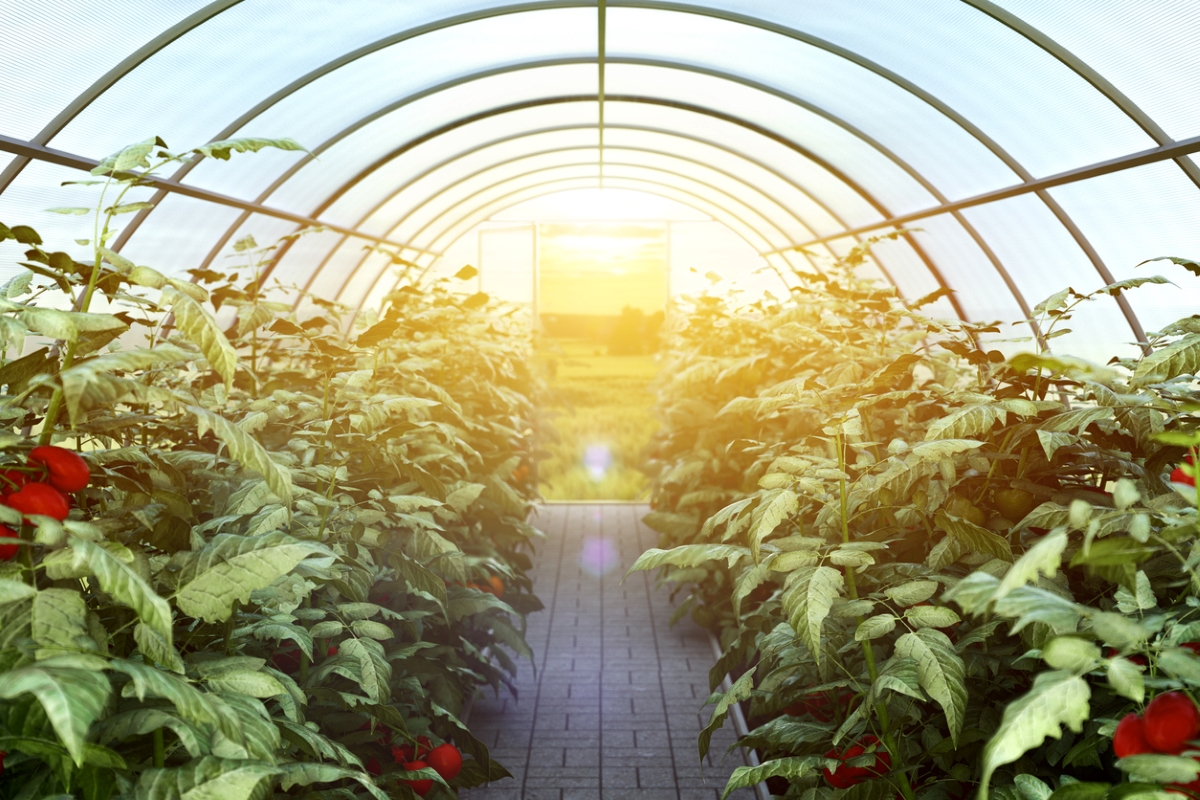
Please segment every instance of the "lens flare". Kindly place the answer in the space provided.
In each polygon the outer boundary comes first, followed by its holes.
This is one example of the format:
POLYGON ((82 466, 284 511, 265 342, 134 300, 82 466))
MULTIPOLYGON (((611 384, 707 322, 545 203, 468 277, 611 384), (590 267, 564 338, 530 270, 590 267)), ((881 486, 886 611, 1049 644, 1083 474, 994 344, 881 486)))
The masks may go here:
POLYGON ((586 447, 583 460, 585 469, 594 482, 601 482, 611 467, 613 459, 609 446, 604 444, 594 444, 586 447))
POLYGON ((595 577, 599 577, 611 571, 617 567, 619 562, 619 556, 612 540, 605 538, 586 538, 583 543, 579 558, 579 564, 584 571, 595 577))

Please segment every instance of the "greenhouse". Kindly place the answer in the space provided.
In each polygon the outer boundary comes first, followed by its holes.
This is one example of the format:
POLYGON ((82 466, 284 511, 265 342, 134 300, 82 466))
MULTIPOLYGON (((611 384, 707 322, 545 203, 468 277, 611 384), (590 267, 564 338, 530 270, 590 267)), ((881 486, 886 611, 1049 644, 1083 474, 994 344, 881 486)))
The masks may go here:
POLYGON ((0 5, 0 637, 0 800, 253 798, 987 800, 1200 799, 1200 529, 1195 482, 1200 427, 1200 4, 1183 0, 562 0, 409 2, 10 0, 0 5))

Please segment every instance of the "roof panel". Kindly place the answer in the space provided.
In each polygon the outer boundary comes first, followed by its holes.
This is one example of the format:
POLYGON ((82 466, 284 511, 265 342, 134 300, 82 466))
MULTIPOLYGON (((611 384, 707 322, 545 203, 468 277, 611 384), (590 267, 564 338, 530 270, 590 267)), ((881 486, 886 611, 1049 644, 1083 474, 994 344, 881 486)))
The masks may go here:
POLYGON ((617 57, 659 57, 717 69, 775 87, 825 108, 889 147, 923 173, 948 197, 961 198, 1015 183, 1018 177, 981 143, 939 111, 887 79, 826 50, 761 29, 700 16, 645 9, 614 8, 609 11, 608 52, 617 57))

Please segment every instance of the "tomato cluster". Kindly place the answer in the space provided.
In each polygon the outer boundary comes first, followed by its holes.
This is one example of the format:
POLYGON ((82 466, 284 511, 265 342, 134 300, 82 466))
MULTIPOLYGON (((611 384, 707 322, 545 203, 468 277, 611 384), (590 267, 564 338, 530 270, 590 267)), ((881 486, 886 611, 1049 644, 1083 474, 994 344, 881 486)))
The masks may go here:
MULTIPOLYGON (((42 515, 61 521, 66 519, 70 509, 70 501, 65 493, 79 491, 88 485, 91 479, 90 470, 85 460, 75 452, 60 447, 47 445, 36 447, 30 452, 28 466, 34 468, 31 472, 11 468, 0 473, 0 503, 14 509, 24 515, 42 515), (45 482, 32 480, 33 477, 42 477, 45 482)), ((10 539, 14 542, 0 544, 0 561, 12 560, 18 552, 19 533, 5 526, 0 526, 0 542, 10 539)))
POLYGON ((1186 468, 1183 464, 1173 470, 1168 480, 1173 483, 1181 483, 1189 486, 1196 487, 1194 469, 1192 457, 1189 455, 1185 457, 1186 468))
POLYGON ((497 576, 493 575, 488 577, 486 583, 480 583, 470 582, 466 584, 466 588, 470 588, 491 594, 498 598, 503 598, 505 591, 505 587, 503 581, 497 576))
POLYGON ((841 789, 849 788, 872 778, 881 776, 891 769, 891 757, 882 747, 874 750, 876 757, 873 765, 865 767, 852 766, 846 763, 867 753, 869 748, 873 748, 879 745, 879 739, 872 735, 866 735, 840 753, 835 747, 826 753, 824 757, 836 759, 842 762, 835 770, 823 769, 823 774, 827 783, 834 788, 841 789))
MULTIPOLYGON (((444 780, 448 782, 458 775, 463 765, 462 753, 452 744, 447 742, 432 748, 432 742, 426 737, 422 736, 417 739, 416 749, 412 745, 392 746, 392 752, 396 762, 402 765, 406 772, 430 767, 444 780)), ((424 797, 432 789, 433 783, 432 779, 400 780, 406 784, 419 796, 424 797)))
MULTIPOLYGON (((1186 748, 1189 741, 1200 735, 1200 710, 1188 695, 1178 690, 1157 695, 1146 707, 1142 716, 1131 712, 1121 720, 1114 733, 1113 742, 1114 753, 1120 758, 1147 753, 1178 755, 1186 748)), ((1200 780, 1176 786, 1193 791, 1200 791, 1200 780)))

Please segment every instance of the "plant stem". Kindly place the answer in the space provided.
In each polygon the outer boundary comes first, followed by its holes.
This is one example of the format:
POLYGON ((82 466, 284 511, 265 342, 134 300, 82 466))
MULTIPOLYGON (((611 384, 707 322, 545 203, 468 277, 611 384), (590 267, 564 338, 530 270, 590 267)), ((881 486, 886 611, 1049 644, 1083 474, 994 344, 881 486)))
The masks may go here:
MULTIPOLYGON (((889 714, 885 703, 881 699, 874 707, 882 729, 882 741, 893 762, 900 768, 897 773, 901 793, 906 800, 915 800, 915 794, 903 766, 903 760, 892 735, 889 714)), ((839 470, 842 474, 839 480, 839 492, 842 541, 847 544, 850 542, 847 508, 848 498, 845 469, 846 463, 844 442, 840 433, 836 437, 839 470)), ((863 640, 861 645, 871 682, 873 687, 878 678, 878 671, 873 650, 869 640, 863 640)), ((859 599, 853 566, 843 567, 849 598, 854 601, 859 599)), ((863 617, 856 616, 856 626, 863 624, 863 617)))
POLYGON ((165 747, 164 736, 162 728, 153 730, 154 766, 161 769, 165 766, 165 747))

